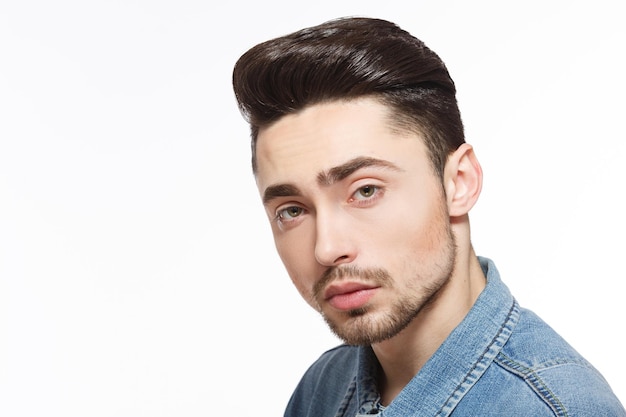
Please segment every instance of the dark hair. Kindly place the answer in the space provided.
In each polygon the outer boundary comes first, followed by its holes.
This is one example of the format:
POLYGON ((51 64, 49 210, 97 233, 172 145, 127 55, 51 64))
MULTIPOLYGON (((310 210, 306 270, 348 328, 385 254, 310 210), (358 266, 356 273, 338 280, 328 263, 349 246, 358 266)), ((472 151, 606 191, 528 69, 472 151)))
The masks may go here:
POLYGON ((384 20, 365 18, 341 18, 258 44, 243 54, 234 67, 233 84, 239 107, 251 128, 253 169, 256 173, 256 142, 259 129, 269 125, 283 116, 300 111, 310 105, 337 100, 348 100, 363 97, 373 97, 392 109, 392 120, 398 127, 423 134, 435 170, 441 177, 448 156, 464 142, 463 127, 455 96, 455 86, 442 60, 421 41, 392 23, 384 20))

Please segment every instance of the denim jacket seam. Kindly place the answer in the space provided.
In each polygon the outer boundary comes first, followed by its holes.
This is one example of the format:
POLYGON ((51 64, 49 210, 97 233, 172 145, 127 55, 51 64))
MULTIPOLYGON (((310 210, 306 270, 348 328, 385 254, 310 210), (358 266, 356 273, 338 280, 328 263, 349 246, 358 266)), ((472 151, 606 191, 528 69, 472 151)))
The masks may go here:
POLYGON ((517 318, 519 315, 519 306, 514 298, 513 301, 504 321, 497 332, 470 371, 465 376, 448 399, 434 417, 449 415, 464 395, 480 378, 480 377, 493 361, 495 361, 502 348, 512 333, 513 329, 517 323, 517 318), (488 354, 494 347, 498 351, 491 355, 488 354), (508 330, 504 340, 500 340, 506 330, 508 330), (479 367, 480 371, 477 374, 479 367))
POLYGON ((547 362, 540 367, 530 368, 520 363, 500 352, 495 359, 495 362, 508 371, 523 379, 526 383, 550 408, 553 412, 555 416, 564 417, 568 417, 567 409, 557 396, 553 393, 545 382, 541 378, 538 374, 539 371, 566 364, 573 364, 584 365, 580 361, 568 360, 564 359, 547 362))
POLYGON ((350 407, 351 400, 355 395, 357 390, 356 375, 352 378, 345 395, 339 407, 335 416, 338 417, 344 417, 346 412, 350 407))

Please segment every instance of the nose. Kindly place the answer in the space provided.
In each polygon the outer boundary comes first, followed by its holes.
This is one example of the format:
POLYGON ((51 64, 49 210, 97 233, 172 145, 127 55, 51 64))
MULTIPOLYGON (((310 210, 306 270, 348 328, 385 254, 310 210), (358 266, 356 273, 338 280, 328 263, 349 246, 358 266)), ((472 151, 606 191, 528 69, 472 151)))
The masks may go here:
POLYGON ((352 262, 356 257, 356 237, 354 233, 350 231, 350 226, 348 220, 342 217, 337 213, 323 213, 317 212, 316 229, 315 256, 319 264, 326 266, 335 266, 341 264, 352 262))

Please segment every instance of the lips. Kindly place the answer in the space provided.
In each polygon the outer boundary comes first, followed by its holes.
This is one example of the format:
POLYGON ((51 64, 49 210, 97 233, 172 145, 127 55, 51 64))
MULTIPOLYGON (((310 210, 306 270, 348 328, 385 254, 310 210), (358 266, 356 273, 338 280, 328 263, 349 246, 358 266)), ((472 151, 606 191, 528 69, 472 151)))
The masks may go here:
POLYGON ((346 283, 330 285, 324 293, 324 299, 333 307, 339 310, 352 310, 362 308, 373 296, 379 287, 360 283, 348 282, 346 283))

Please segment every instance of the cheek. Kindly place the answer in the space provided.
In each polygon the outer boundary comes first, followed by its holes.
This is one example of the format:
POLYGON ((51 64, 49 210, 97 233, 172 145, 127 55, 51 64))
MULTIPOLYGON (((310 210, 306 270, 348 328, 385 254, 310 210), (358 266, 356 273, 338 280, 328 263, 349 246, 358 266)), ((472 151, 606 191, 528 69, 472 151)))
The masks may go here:
POLYGON ((294 233, 293 236, 275 236, 275 243, 278 254, 290 278, 298 291, 307 302, 311 305, 312 288, 318 276, 321 276, 321 271, 317 271, 318 268, 311 245, 303 236, 296 237, 294 233))
POLYGON ((401 204, 386 212, 385 219, 380 221, 377 228, 378 234, 370 240, 378 243, 380 250, 389 250, 404 253, 408 252, 412 256, 418 256, 422 253, 428 253, 438 250, 441 245, 442 235, 445 235, 445 208, 441 206, 439 200, 429 202, 425 200, 407 199, 401 204))
POLYGON ((419 232, 414 234, 412 240, 412 244, 418 253, 429 258, 440 256, 443 249, 448 243, 449 233, 448 234, 449 224, 449 218, 445 206, 441 204, 434 204, 427 208, 421 217, 418 228, 419 232))

